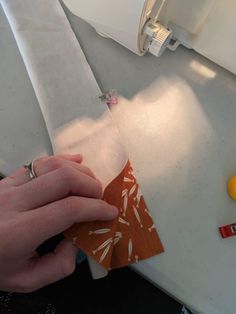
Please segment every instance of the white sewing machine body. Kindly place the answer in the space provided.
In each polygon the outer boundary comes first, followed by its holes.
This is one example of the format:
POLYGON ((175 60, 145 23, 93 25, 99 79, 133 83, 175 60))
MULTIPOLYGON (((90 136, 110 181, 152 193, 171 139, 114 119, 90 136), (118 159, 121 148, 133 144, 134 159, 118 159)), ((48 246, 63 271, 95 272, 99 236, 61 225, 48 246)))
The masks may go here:
POLYGON ((152 0, 122 0, 118 1, 114 0, 103 0, 99 1, 87 0, 63 0, 72 13, 82 18, 92 25, 99 33, 112 38, 137 54, 142 55, 149 50, 154 54, 159 55, 168 47, 172 50, 175 50, 179 44, 192 48, 201 54, 236 74, 236 22, 235 18, 236 4, 235 0, 227 0, 223 1, 219 0, 152 0), (153 26, 147 30, 148 24, 154 25, 158 20, 158 25, 162 25, 163 29, 154 29, 153 35, 153 26), (166 32, 171 29, 171 36, 166 32), (172 38, 174 43, 169 42, 172 38))

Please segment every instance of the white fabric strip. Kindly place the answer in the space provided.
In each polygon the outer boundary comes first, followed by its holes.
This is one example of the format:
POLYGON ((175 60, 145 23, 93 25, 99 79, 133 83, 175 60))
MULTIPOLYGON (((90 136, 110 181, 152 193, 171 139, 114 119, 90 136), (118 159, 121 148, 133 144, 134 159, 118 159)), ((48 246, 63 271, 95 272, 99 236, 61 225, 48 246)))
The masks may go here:
POLYGON ((0 0, 5 13, 8 19, 39 102, 45 120, 55 153, 82 153, 86 163, 103 183, 104 187, 112 181, 122 170, 127 161, 127 156, 120 141, 120 137, 107 108, 99 99, 101 92, 88 63, 58 0, 0 0))
POLYGON ((43 0, 1 0, 2 5, 11 26, 29 75, 45 119, 55 153, 59 152, 80 153, 84 155, 86 164, 96 173, 105 186, 120 173, 125 164, 127 157, 120 142, 120 138, 106 105, 99 101, 100 89, 89 66, 60 4, 57 0, 53 1, 43 0))

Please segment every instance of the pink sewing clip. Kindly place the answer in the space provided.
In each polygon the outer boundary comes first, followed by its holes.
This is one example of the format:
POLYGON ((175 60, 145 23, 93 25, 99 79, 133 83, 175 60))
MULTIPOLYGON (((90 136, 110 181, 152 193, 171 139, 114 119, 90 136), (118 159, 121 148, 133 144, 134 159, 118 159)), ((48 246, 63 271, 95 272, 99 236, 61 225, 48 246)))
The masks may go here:
POLYGON ((118 99, 117 92, 114 90, 110 90, 110 91, 103 93, 99 98, 102 100, 100 101, 107 102, 105 103, 109 106, 113 105, 117 105, 118 103, 118 99))

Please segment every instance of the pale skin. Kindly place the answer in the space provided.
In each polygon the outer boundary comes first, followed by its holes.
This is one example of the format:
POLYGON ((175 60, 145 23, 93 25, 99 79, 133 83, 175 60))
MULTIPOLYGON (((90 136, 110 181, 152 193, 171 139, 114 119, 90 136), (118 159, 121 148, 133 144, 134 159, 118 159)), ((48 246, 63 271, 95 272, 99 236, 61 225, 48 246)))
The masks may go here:
POLYGON ((78 251, 70 240, 63 240, 52 253, 39 257, 35 251, 44 241, 66 230, 75 223, 99 220, 103 221, 115 219, 118 213, 117 209, 102 200, 103 191, 102 186, 91 170, 83 165, 81 155, 62 155, 54 157, 43 157, 35 161, 35 171, 38 177, 36 179, 30 180, 27 170, 23 167, 0 182, 0 202, 1 206, 0 215, 0 291, 7 291, 29 293, 68 276, 74 272, 76 255, 78 251))

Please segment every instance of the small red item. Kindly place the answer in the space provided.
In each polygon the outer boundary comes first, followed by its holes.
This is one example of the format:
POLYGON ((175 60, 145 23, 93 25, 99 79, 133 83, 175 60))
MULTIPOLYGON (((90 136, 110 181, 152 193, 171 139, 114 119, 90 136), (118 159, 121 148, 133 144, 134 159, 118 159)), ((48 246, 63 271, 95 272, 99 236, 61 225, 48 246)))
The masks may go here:
POLYGON ((226 238, 236 236, 236 223, 234 223, 232 224, 223 226, 219 228, 219 231, 222 237, 222 238, 226 238))

